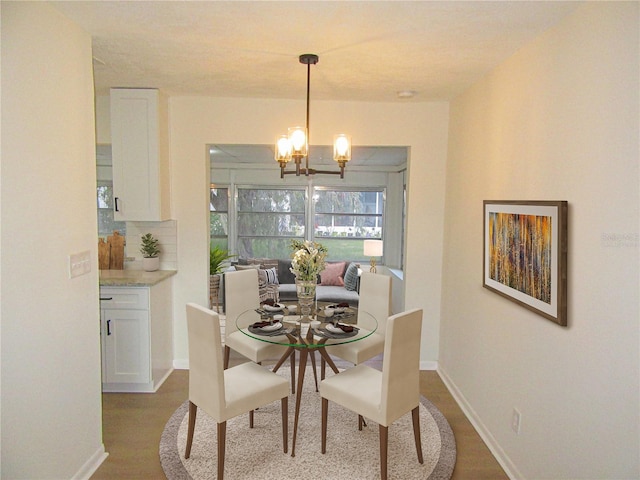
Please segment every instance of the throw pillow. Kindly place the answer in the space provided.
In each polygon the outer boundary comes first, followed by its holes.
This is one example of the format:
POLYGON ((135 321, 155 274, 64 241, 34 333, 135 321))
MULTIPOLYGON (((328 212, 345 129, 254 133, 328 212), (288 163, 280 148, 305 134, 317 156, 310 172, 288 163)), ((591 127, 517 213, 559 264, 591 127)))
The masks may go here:
POLYGON ((295 283, 295 275, 290 271, 291 265, 291 260, 286 260, 282 259, 278 261, 278 279, 280 284, 291 284, 295 283))
POLYGON ((258 271, 260 283, 264 285, 272 284, 279 285, 277 272, 276 268, 270 268, 268 269, 261 269, 258 271))
POLYGON ((344 282, 343 277, 346 262, 337 262, 335 263, 327 263, 324 270, 320 273, 321 281, 320 285, 331 286, 344 286, 344 282))
POLYGON ((358 265, 355 263, 350 263, 350 264, 345 273, 344 277, 344 281, 345 289, 351 291, 357 291, 358 271, 358 265))

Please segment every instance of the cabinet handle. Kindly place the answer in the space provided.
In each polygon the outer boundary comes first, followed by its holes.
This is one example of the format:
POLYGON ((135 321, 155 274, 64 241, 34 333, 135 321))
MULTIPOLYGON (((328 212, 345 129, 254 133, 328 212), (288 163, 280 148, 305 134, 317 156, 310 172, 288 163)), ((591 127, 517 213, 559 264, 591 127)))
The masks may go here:
POLYGON ((117 197, 114 198, 115 210, 117 212, 119 212, 118 203, 119 198, 117 197))
POLYGON ((100 297, 100 301, 108 301, 113 300, 113 297, 100 297))
POLYGON ((110 324, 111 320, 107 320, 107 335, 109 336, 111 335, 110 328, 110 324))

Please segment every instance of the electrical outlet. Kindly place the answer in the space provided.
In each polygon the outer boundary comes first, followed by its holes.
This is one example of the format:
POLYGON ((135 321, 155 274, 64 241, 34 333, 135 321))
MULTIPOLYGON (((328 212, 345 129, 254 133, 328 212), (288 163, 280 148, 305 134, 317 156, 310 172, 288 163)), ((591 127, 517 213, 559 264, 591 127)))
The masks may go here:
POLYGON ((514 408, 512 413, 511 426, 512 430, 518 435, 520 434, 521 422, 521 415, 519 411, 515 408, 514 408))
POLYGON ((91 271, 91 267, 90 252, 88 251, 78 253, 69 255, 69 278, 77 277, 88 273, 91 271))

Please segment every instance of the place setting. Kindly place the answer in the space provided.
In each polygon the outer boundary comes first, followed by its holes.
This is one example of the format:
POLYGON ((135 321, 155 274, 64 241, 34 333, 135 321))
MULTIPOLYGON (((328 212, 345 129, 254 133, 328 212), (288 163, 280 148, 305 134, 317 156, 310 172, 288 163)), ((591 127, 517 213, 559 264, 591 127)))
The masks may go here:
POLYGON ((248 331, 254 334, 264 336, 275 336, 294 333, 296 329, 289 328, 285 328, 284 323, 284 316, 281 314, 275 314, 262 319, 248 326, 248 331))
POLYGON ((340 321, 355 316, 355 311, 346 304, 330 304, 318 309, 307 319, 297 314, 297 305, 285 305, 280 303, 272 302, 263 304, 254 311, 260 315, 260 320, 249 325, 247 329, 250 333, 267 337, 272 336, 296 334, 299 328, 301 335, 305 337, 309 329, 317 336, 329 339, 342 339, 356 336, 359 331, 358 327, 340 321), (285 323, 295 324, 295 327, 286 328, 285 323))

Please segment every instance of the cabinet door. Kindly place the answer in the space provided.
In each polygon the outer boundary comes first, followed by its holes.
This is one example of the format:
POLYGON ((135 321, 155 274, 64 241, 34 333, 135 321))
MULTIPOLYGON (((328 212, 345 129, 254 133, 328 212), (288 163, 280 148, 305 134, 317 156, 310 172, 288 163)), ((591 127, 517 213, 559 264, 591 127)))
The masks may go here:
POLYGON ((111 125, 114 204, 114 219, 118 221, 162 221, 170 218, 169 203, 168 150, 165 145, 167 133, 165 128, 166 118, 164 99, 156 89, 111 89, 111 125))
POLYGON ((102 332, 104 349, 103 383, 147 383, 151 381, 150 356, 149 320, 149 312, 145 310, 103 309, 103 328, 102 332))

